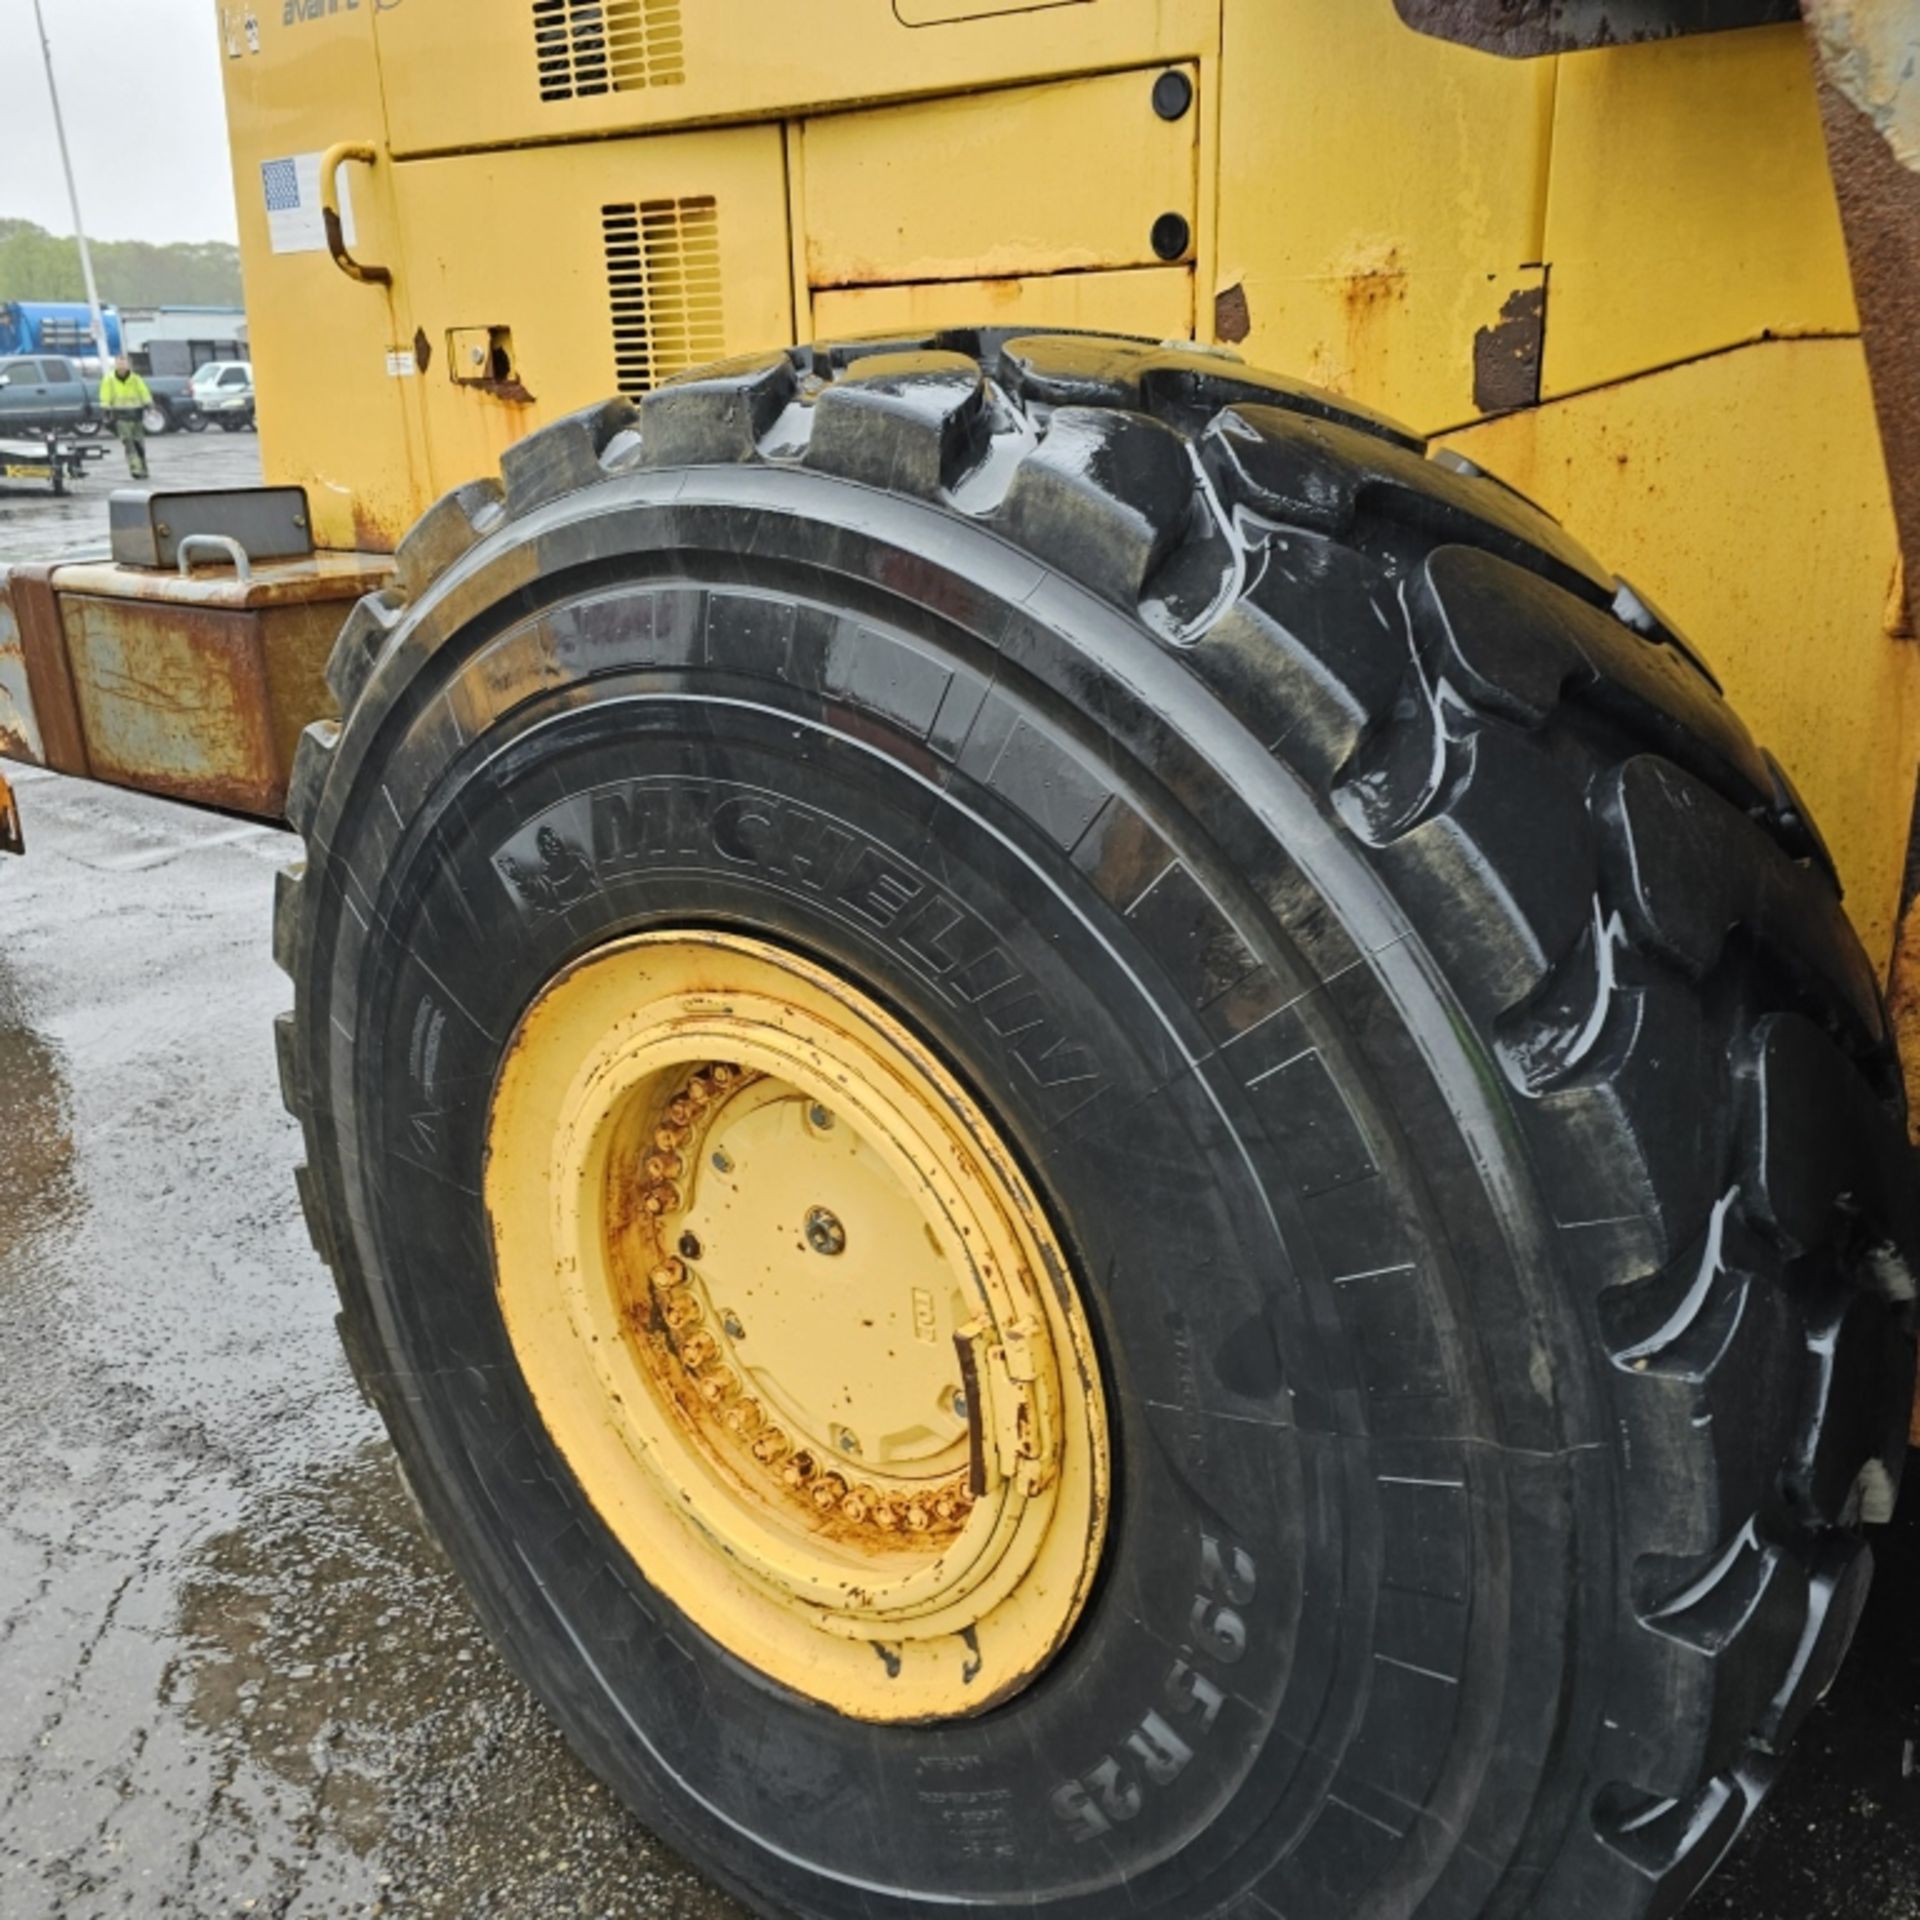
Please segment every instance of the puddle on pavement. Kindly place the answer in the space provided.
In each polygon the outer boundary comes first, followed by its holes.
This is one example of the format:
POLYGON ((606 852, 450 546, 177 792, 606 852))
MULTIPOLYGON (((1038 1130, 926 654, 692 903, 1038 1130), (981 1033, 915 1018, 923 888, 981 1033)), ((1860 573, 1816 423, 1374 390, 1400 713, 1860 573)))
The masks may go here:
POLYGON ((352 1898, 369 1877, 379 1890, 364 1911, 479 1916, 633 1915, 638 1920, 746 1920, 740 1909, 679 1865, 623 1812, 570 1754, 555 1729, 490 1648, 452 1577, 422 1535, 385 1444, 374 1442, 309 1482, 264 1496, 246 1525, 207 1540, 192 1554, 181 1591, 179 1629, 187 1644, 180 1696, 192 1724, 240 1767, 263 1770, 304 1858, 293 1863, 305 1909, 333 1892, 352 1898), (357 1869, 326 1865, 333 1848, 350 1850, 357 1869))

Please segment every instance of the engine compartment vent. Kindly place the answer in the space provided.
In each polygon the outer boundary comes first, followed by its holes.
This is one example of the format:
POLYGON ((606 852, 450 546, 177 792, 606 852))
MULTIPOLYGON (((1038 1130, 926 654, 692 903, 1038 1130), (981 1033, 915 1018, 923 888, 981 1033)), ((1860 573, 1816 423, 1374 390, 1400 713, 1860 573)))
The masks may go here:
POLYGON ((712 195, 608 205, 601 210, 611 306, 616 383, 623 396, 636 400, 673 374, 721 357, 725 350, 718 208, 712 195))
POLYGON ((532 11, 537 77, 541 100, 551 102, 682 83, 685 76, 681 0, 533 0, 532 11))

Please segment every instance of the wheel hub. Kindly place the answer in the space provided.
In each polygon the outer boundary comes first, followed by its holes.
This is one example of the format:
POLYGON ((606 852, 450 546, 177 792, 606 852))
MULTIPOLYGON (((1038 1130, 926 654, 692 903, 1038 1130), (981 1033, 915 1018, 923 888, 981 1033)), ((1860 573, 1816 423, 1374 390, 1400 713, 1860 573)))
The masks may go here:
POLYGON ((503 1316, 540 1414, 591 1500, 645 1574, 709 1633, 783 1683, 861 1719, 925 1719, 975 1712, 1021 1686, 1055 1654, 1085 1602, 1104 1531, 1109 1476, 1104 1406, 1087 1323, 1062 1250, 1008 1147, 944 1066, 864 993, 807 960, 734 935, 646 935, 591 954, 547 986, 521 1024, 495 1091, 486 1182, 503 1316))

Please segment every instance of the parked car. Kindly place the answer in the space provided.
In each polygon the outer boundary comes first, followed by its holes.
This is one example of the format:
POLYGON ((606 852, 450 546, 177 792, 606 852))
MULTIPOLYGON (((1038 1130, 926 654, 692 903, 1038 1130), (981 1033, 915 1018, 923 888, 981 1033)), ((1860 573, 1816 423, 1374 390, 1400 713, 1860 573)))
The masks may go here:
POLYGON ((201 413, 227 431, 234 432, 253 429, 255 425, 255 394, 250 361, 215 361, 202 366, 193 375, 189 384, 190 397, 201 413))
POLYGON ((153 398, 143 417, 149 436, 173 431, 204 431, 206 422, 191 391, 191 381, 187 376, 146 373, 143 377, 153 398))
MULTIPOLYGON (((37 432, 52 430, 91 436, 103 431, 107 421, 97 402, 100 378, 79 363, 60 356, 35 355, 0 358, 0 431, 13 428, 37 432)), ((143 417, 150 437, 176 430, 198 430, 205 425, 186 378, 145 375, 152 400, 143 417)))
POLYGON ((0 360, 0 433, 23 430, 31 433, 78 429, 94 413, 89 387, 71 360, 52 356, 16 356, 0 360))

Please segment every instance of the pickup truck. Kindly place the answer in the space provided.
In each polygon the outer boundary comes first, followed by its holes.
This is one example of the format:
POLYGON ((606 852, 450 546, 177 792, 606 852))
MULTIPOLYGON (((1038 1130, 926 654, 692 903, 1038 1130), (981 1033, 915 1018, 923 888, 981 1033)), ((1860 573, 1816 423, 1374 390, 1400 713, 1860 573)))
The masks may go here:
MULTIPOLYGON (((84 375, 74 362, 58 356, 36 355, 0 357, 0 435, 14 430, 96 432, 104 422, 97 403, 98 379, 84 375)), ((146 425, 150 435, 192 426, 199 413, 185 377, 145 376, 154 404, 147 410, 146 425)))

